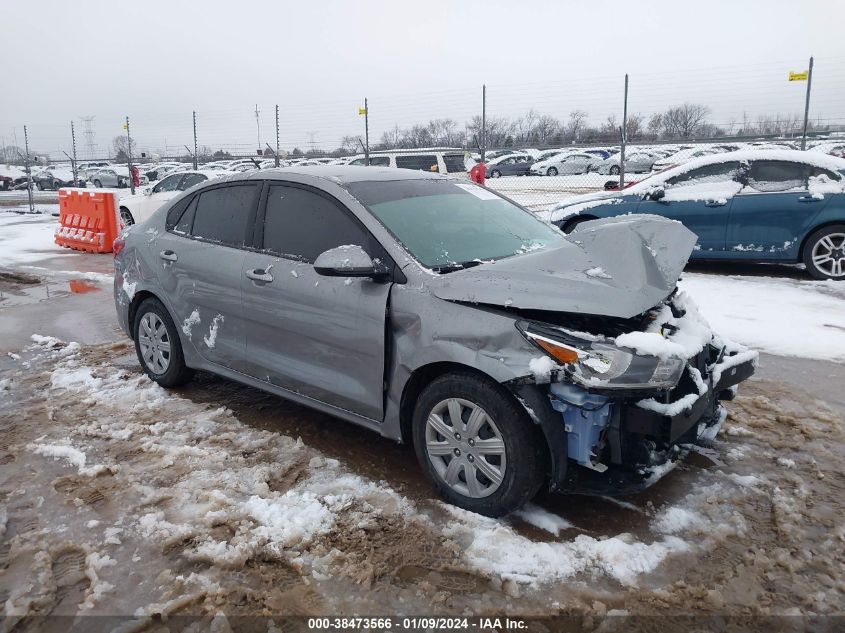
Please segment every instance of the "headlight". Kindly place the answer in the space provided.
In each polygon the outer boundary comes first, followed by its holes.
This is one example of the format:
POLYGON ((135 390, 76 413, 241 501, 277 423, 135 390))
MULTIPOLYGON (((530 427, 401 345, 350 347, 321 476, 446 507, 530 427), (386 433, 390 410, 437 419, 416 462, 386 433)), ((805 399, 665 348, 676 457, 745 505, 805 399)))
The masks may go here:
POLYGON ((680 358, 661 358, 641 355, 598 339, 580 338, 555 328, 525 321, 517 321, 516 326, 527 339, 563 367, 566 376, 574 382, 586 388, 605 389, 671 389, 679 382, 687 361, 680 358))

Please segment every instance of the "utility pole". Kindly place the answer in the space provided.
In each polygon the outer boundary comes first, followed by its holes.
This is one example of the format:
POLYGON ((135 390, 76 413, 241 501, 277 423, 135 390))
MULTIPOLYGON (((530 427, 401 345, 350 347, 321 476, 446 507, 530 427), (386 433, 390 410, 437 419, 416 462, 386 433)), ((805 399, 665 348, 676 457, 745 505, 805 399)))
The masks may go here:
POLYGON ((806 143, 808 124, 809 109, 811 89, 813 69, 813 64, 814 60, 811 55, 809 63, 806 94, 804 120, 801 147, 802 151, 806 149, 806 143))
POLYGON ((276 168, 280 167, 280 142, 279 119, 279 105, 276 103, 275 110, 276 139, 276 146, 274 158, 275 158, 274 164, 276 168))
POLYGON ((33 198, 32 185, 28 139, 28 135, 27 126, 24 126, 25 148, 25 168, 27 179, 27 188, 29 209, 30 213, 34 213, 34 203, 33 198))
POLYGON ((130 131, 129 118, 127 115, 125 125, 127 133, 127 155, 129 175, 129 179, 131 194, 134 195, 135 191, 134 178, 132 172, 132 157, 131 138, 130 131))
POLYGON ((77 153, 75 133, 74 124, 71 120, 72 149, 72 170, 73 174, 74 186, 78 186, 79 182, 78 180, 77 161, 77 153))
POLYGON ((259 110, 257 104, 255 106, 255 115, 257 127, 257 147, 260 151, 261 146, 260 139, 260 131, 259 110))
POLYGON ((482 88, 482 120, 480 157, 481 163, 485 163, 487 138, 486 129, 486 83, 482 88))
POLYGON ((621 135, 619 183, 619 188, 620 190, 624 189, 625 183, 625 151, 627 139, 627 116, 628 94, 628 83, 629 85, 628 73, 625 74, 624 91, 623 116, 621 135))
POLYGON ((193 156, 193 167, 196 171, 198 168, 197 136, 196 115, 196 111, 193 111, 193 129, 194 147, 193 156))
POLYGON ((365 120, 365 163, 368 167, 370 165, 369 148, 369 134, 368 117, 369 113, 368 108, 368 101, 366 97, 365 100, 364 112, 365 120))

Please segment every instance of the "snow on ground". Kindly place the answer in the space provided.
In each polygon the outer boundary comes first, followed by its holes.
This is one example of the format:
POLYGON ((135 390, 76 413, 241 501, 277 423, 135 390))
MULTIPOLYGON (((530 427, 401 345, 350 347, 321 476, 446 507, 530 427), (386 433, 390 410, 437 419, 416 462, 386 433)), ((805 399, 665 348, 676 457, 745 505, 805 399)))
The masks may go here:
POLYGON ((521 176, 505 177, 494 179, 488 178, 484 184, 489 188, 495 190, 528 208, 537 211, 545 210, 552 205, 572 196, 604 190, 604 183, 618 177, 601 175, 593 173, 579 175, 557 176, 548 177, 544 176, 521 176))
POLYGON ((748 277, 685 273, 680 283, 680 288, 690 294, 716 333, 750 347, 773 354, 845 362, 845 282, 797 280, 768 277, 748 277))
POLYGON ((40 214, 25 215, 5 212, 0 208, 0 252, 2 256, 0 264, 7 267, 39 261, 47 257, 66 256, 73 254, 68 250, 58 246, 54 241, 55 230, 58 225, 57 219, 50 215, 40 214))

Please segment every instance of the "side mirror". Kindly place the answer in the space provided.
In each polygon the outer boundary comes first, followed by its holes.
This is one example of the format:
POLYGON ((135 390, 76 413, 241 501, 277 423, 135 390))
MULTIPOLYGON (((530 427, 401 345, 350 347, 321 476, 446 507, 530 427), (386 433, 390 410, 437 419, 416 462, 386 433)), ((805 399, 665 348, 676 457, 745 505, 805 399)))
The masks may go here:
POLYGON ((363 277, 375 279, 385 277, 389 272, 377 267, 367 253, 358 245, 345 245, 330 249, 320 254, 314 262, 314 269, 319 275, 333 277, 363 277))
POLYGON ((655 187, 649 191, 647 195, 648 199, 654 201, 658 201, 662 200, 665 196, 665 190, 661 187, 655 187))

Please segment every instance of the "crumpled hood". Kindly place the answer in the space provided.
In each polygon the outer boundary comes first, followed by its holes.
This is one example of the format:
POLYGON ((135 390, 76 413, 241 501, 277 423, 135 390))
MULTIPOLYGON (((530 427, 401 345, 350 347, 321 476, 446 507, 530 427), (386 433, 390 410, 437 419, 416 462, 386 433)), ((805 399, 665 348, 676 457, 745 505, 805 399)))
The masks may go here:
POLYGON ((429 283, 433 294, 442 299, 518 308, 591 314, 625 318, 636 316, 656 305, 673 290, 697 239, 695 235, 679 222, 652 215, 630 215, 589 222, 568 235, 560 245, 438 276, 429 283))

